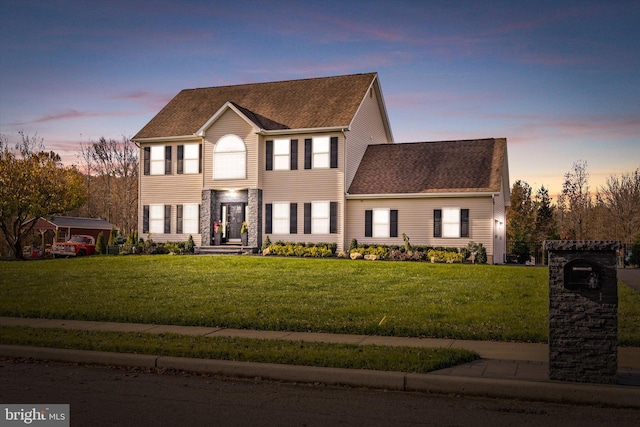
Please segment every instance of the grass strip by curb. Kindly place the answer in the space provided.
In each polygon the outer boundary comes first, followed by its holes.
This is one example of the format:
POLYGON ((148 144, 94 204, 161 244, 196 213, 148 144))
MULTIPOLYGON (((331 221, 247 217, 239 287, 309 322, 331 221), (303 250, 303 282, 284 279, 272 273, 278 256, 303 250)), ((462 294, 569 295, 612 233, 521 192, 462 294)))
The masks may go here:
POLYGON ((479 359, 479 354, 467 350, 438 348, 422 349, 403 347, 390 347, 371 345, 338 344, 277 340, 262 340, 228 337, 197 337, 172 334, 160 334, 70 330, 57 328, 45 329, 13 326, 0 328, 0 343, 5 344, 142 354, 251 362, 339 368, 362 369, 416 373, 425 373, 473 361, 479 359))

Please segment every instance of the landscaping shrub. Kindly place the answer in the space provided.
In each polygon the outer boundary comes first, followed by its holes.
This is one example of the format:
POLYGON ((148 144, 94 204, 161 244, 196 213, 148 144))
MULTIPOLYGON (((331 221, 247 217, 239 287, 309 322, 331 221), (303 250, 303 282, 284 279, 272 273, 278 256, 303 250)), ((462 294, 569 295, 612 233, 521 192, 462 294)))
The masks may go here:
POLYGON ((105 254, 106 252, 106 244, 103 232, 100 232, 97 237, 96 246, 96 252, 99 254, 105 254))
POLYGON ((331 257, 335 255, 337 248, 337 244, 333 243, 301 243, 277 241, 277 243, 271 244, 267 247, 269 256, 270 255, 304 257, 313 257, 320 258, 331 257))
POLYGON ((263 241, 261 249, 263 251, 271 246, 271 244, 272 244, 268 235, 266 235, 263 241))

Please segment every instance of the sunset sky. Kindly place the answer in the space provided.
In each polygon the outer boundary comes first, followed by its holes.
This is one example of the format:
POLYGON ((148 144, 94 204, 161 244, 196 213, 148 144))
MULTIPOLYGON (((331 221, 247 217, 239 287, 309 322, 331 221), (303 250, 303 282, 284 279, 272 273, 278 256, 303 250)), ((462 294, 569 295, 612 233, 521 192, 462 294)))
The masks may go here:
POLYGON ((134 135, 181 89, 369 72, 378 72, 396 142, 507 137, 511 184, 520 178, 536 189, 545 184, 553 195, 561 190, 563 176, 578 159, 587 162, 592 190, 602 185, 609 175, 631 172, 640 167, 640 3, 636 1, 516 1, 402 1, 181 1, 1 0, 0 5, 0 133, 16 142, 19 130, 44 138, 45 148, 59 152, 66 164, 76 163, 80 142, 134 135))

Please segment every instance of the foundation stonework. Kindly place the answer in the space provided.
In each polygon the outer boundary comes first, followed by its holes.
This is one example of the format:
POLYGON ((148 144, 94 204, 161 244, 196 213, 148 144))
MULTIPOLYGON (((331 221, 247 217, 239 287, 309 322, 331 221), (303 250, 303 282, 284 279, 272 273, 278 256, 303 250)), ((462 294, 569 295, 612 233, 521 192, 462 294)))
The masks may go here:
POLYGON ((619 242, 609 241, 547 241, 544 246, 549 252, 549 379, 554 380, 580 382, 616 384, 617 380, 617 326, 618 322, 617 309, 618 305, 616 259, 616 251, 620 246, 619 242))

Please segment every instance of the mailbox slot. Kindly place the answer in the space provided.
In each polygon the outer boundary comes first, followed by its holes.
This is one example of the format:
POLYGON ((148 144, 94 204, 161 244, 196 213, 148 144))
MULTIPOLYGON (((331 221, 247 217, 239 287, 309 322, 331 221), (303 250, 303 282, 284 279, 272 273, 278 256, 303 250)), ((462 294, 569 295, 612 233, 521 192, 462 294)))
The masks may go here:
POLYGON ((599 265, 592 261, 585 259, 576 259, 567 263, 564 268, 564 284, 567 289, 576 289, 593 290, 600 289, 602 285, 602 274, 599 265))

